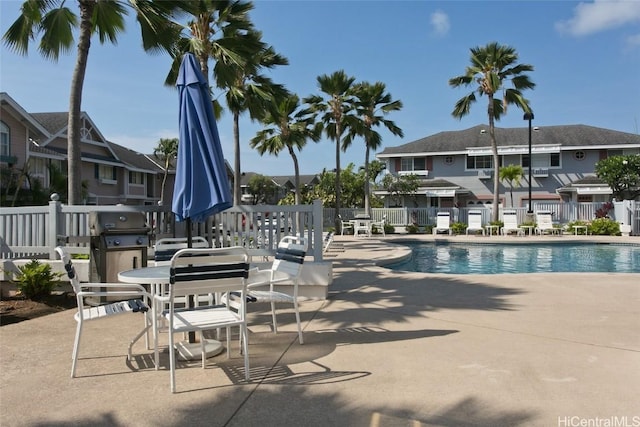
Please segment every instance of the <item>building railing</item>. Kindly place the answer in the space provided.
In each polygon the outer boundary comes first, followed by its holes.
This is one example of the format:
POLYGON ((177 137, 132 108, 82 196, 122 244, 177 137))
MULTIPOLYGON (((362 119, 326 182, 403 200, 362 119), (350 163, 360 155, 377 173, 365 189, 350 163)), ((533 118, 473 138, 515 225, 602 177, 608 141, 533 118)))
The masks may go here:
MULTIPOLYGON (((61 244, 67 246, 71 253, 90 254, 89 213, 95 211, 144 212, 151 231, 150 246, 161 237, 183 237, 187 235, 186 222, 176 222, 169 206, 71 206, 52 201, 48 205, 0 209, 0 259, 33 258, 44 258, 55 259, 55 247, 61 244)), ((315 261, 322 261, 323 235, 323 212, 321 200, 316 200, 313 204, 290 206, 260 205, 246 205, 236 206, 208 218, 206 222, 192 224, 192 236, 204 236, 213 247, 236 245, 245 246, 251 255, 265 255, 274 254, 279 240, 286 235, 303 235, 309 244, 307 253, 315 261)))

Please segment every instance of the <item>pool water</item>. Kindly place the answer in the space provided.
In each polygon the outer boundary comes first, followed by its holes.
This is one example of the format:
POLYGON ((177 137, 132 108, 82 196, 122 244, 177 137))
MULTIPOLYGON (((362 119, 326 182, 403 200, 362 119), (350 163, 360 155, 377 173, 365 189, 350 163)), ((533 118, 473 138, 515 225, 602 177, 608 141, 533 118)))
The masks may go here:
POLYGON ((612 272, 631 273, 640 272, 640 245, 577 243, 533 244, 496 244, 442 243, 406 243, 412 250, 411 258, 399 263, 389 265, 385 267, 396 270, 436 273, 461 274, 493 274, 516 273, 552 272, 612 272))

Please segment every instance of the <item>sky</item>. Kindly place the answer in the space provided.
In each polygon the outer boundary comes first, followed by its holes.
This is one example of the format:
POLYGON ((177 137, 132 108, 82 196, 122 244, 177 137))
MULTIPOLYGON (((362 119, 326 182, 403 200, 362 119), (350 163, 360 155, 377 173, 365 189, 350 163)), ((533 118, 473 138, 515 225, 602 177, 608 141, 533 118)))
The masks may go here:
MULTIPOLYGON (((459 130, 488 123, 485 96, 472 106, 470 114, 460 120, 450 115, 456 102, 475 88, 450 88, 448 79, 465 73, 471 48, 495 42, 515 48, 519 63, 533 65, 534 71, 528 74, 537 87, 524 93, 535 114, 533 126, 582 124, 636 134, 640 133, 640 0, 552 1, 275 1, 257 0, 250 15, 255 27, 263 32, 263 40, 288 59, 290 64, 265 73, 301 97, 321 95, 316 77, 342 70, 359 81, 383 82, 394 100, 401 100, 403 108, 386 116, 404 131, 404 138, 396 137, 381 127, 382 147, 395 147, 444 131, 459 130)), ((162 85, 171 63, 167 55, 149 55, 142 50, 138 26, 129 18, 126 32, 119 36, 117 45, 102 45, 93 37, 84 86, 82 108, 108 140, 143 153, 152 153, 160 138, 178 137, 178 90, 162 85)), ((42 59, 33 43, 26 58, 8 50, 3 43, 0 49, 0 90, 7 93, 29 113, 68 111, 70 82, 75 60, 75 48, 56 63, 42 59)), ((278 156, 260 155, 249 147, 249 141, 262 127, 243 114, 240 121, 241 171, 270 175, 293 175, 293 161, 285 151, 278 156)), ((302 175, 335 169, 335 144, 325 137, 319 143, 309 142, 298 155, 302 175)), ((217 123, 226 161, 234 165, 232 114, 226 113, 217 123)), ((21 1, 0 0, 0 28, 2 35, 18 15, 21 1)), ((352 162, 356 168, 364 164, 364 141, 356 140, 341 156, 342 169, 352 162)), ((512 106, 495 126, 508 128, 529 126, 519 109, 512 106)))

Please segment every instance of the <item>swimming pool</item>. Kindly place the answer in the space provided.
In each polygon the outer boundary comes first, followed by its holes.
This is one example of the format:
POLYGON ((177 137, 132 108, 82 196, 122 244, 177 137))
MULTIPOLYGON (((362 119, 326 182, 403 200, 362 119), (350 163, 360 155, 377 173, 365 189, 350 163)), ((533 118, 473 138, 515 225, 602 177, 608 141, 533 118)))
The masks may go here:
POLYGON ((494 274, 517 273, 552 272, 612 272, 631 273, 640 272, 640 245, 626 244, 579 243, 527 244, 500 244, 452 243, 438 242, 432 243, 402 242, 413 250, 411 258, 385 267, 395 270, 455 274, 494 274))

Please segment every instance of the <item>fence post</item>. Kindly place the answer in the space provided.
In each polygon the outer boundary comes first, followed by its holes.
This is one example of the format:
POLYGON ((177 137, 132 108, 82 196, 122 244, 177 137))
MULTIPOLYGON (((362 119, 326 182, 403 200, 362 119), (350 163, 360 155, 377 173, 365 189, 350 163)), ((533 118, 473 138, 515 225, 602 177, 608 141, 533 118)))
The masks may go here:
POLYGON ((314 261, 322 261, 323 251, 323 207, 321 199, 315 199, 313 202, 313 211, 312 215, 313 219, 313 253, 314 261))
POLYGON ((48 230, 47 245, 49 248, 49 259, 54 260, 56 259, 56 255, 55 248, 58 243, 58 235, 62 234, 62 223, 63 217, 61 214, 61 206, 59 201, 59 197, 57 194, 53 194, 49 203, 49 222, 50 226, 48 230))

